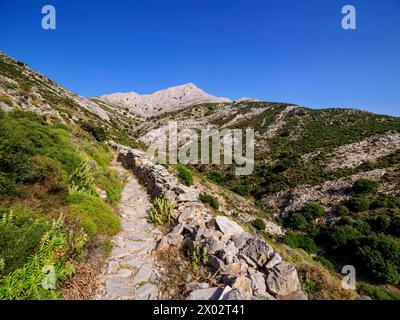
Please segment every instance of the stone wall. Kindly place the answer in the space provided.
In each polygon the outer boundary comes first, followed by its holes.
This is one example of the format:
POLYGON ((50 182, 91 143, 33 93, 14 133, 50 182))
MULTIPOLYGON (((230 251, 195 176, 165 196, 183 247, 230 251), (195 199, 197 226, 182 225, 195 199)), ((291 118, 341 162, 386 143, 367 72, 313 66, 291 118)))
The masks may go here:
POLYGON ((292 265, 282 260, 281 256, 268 244, 263 240, 246 233, 238 223, 227 217, 222 215, 213 218, 210 211, 198 200, 198 193, 196 189, 184 186, 162 166, 154 165, 147 157, 146 153, 128 148, 114 143, 109 143, 119 154, 118 159, 127 168, 132 170, 145 186, 152 197, 168 197, 177 204, 173 214, 175 222, 171 232, 163 236, 158 243, 157 250, 166 250, 172 245, 186 251, 192 251, 196 248, 205 248, 207 253, 207 267, 218 275, 219 287, 210 287, 205 283, 190 283, 191 292, 187 299, 200 300, 233 300, 260 299, 264 300, 287 299, 306 299, 300 285, 296 268, 292 265))

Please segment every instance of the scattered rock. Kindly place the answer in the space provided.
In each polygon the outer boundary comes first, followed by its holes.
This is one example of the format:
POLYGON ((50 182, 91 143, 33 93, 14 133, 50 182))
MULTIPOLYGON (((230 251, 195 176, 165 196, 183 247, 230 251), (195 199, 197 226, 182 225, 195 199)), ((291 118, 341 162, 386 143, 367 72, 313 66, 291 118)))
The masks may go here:
POLYGON ((254 261, 259 267, 263 267, 267 262, 272 255, 273 253, 273 249, 262 240, 260 239, 252 239, 247 242, 247 244, 242 248, 241 252, 244 257, 247 257, 254 261))
POLYGON ((189 295, 186 300, 218 300, 218 299, 223 291, 223 289, 218 287, 214 287, 212 288, 200 289, 192 291, 189 295))
POLYGON ((292 265, 285 262, 282 262, 273 267, 268 274, 266 283, 268 291, 277 296, 287 296, 295 292, 300 290, 300 284, 296 268, 292 265))
POLYGON ((220 230, 226 235, 232 236, 236 236, 241 234, 245 232, 244 231, 243 229, 239 224, 225 216, 220 216, 216 217, 216 222, 220 230))
POLYGON ((213 255, 210 255, 208 258, 208 265, 209 265, 213 268, 217 270, 222 269, 223 269, 225 265, 223 261, 217 257, 213 255))
POLYGON ((231 286, 233 290, 234 289, 239 288, 243 289, 246 294, 251 295, 252 293, 252 284, 251 280, 247 277, 242 275, 243 276, 238 276, 233 282, 231 286))
POLYGON ((271 269, 276 265, 281 262, 282 262, 282 257, 276 252, 275 252, 271 259, 268 262, 265 267, 268 269, 271 269))

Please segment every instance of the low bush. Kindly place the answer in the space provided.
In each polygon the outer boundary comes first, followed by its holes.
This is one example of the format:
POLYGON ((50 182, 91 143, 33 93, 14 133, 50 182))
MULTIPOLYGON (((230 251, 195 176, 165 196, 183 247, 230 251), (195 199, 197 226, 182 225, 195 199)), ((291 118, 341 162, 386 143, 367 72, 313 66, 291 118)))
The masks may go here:
POLYGON ((359 194, 372 193, 377 191, 379 186, 379 184, 378 182, 366 179, 358 179, 353 185, 353 189, 355 193, 359 194))
POLYGON ((253 221, 252 220, 252 224, 256 229, 260 231, 264 231, 266 228, 265 222, 262 219, 258 218, 253 221))
POLYGON ((10 107, 14 106, 13 105, 13 103, 11 99, 12 98, 7 97, 9 96, 0 95, 0 102, 2 102, 9 106, 10 107))
POLYGON ((23 266, 31 256, 35 253, 44 234, 48 231, 50 226, 46 220, 25 207, 16 207, 12 208, 0 207, 0 257, 3 261, 4 265, 3 269, 0 273, 5 275, 23 266))
POLYGON ((377 234, 373 234, 358 241, 356 247, 356 255, 365 273, 377 280, 397 285, 400 283, 400 241, 393 238, 382 233, 377 234))
POLYGON ((321 217, 325 215, 325 211, 324 207, 317 203, 310 203, 306 205, 299 211, 303 216, 304 216, 307 221, 311 221, 317 218, 321 217))
POLYGON ((97 141, 102 142, 106 140, 108 136, 108 134, 106 130, 102 127, 89 122, 84 122, 81 124, 81 128, 86 131, 90 133, 97 141))
POLYGON ((307 236, 299 234, 295 232, 288 230, 290 231, 287 231, 282 240, 284 244, 285 244, 293 248, 300 248, 304 250, 309 253, 315 253, 317 249, 317 247, 313 239, 307 236))
POLYGON ((251 190, 251 186, 249 185, 241 185, 234 187, 233 191, 239 195, 242 196, 246 196, 250 194, 251 190))
POLYGON ((79 255, 86 241, 86 235, 82 233, 75 234, 68 232, 60 217, 60 219, 52 223, 49 229, 41 239, 37 252, 21 267, 15 270, 0 280, 0 300, 26 300, 61 299, 60 295, 55 289, 59 288, 60 283, 67 279, 75 273, 73 259, 79 255))
POLYGON ((373 224, 374 230, 380 232, 384 232, 388 230, 390 226, 391 222, 389 218, 386 215, 380 214, 373 220, 373 224))
POLYGON ((339 205, 336 210, 337 215, 340 216, 347 216, 351 214, 350 210, 347 206, 343 205, 339 205))
POLYGON ((217 198, 213 196, 209 195, 201 194, 199 197, 199 199, 202 203, 210 205, 213 208, 217 210, 219 209, 219 202, 217 198))
POLYGON ((179 178, 181 182, 187 186, 192 186, 193 184, 193 175, 190 169, 189 170, 186 166, 179 164, 177 164, 176 169, 177 169, 179 178))
POLYGON ((70 177, 69 182, 70 188, 70 192, 80 192, 85 193, 91 195, 96 195, 96 189, 95 189, 93 173, 87 161, 83 160, 70 177))
POLYGON ((97 197, 80 192, 72 192, 67 201, 69 205, 69 216, 77 223, 81 225, 88 234, 88 235, 92 237, 100 234, 105 235, 114 235, 120 230, 120 220, 107 204, 105 203, 97 197))
POLYGON ((348 205, 351 210, 352 211, 358 213, 356 212, 361 212, 365 211, 369 209, 370 203, 369 199, 365 196, 355 196, 350 200, 348 205))
POLYGON ((298 230, 304 229, 308 224, 308 222, 306 218, 300 213, 296 212, 295 214, 294 212, 288 220, 288 225, 292 228, 298 230))
POLYGON ((107 201, 111 204, 115 205, 120 201, 124 187, 125 183, 125 177, 120 175, 117 171, 110 169, 102 170, 95 175, 95 183, 103 190, 107 191, 107 201))
POLYGON ((353 245, 355 241, 359 239, 363 236, 361 232, 352 226, 350 225, 342 225, 329 228, 325 232, 327 239, 327 244, 331 250, 344 250, 349 249, 349 246, 353 245))

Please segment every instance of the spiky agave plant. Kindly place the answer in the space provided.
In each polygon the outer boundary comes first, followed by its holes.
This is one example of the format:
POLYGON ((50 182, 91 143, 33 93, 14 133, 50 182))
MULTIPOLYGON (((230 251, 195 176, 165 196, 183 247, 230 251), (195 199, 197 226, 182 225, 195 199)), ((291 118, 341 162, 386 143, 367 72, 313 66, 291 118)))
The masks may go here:
POLYGON ((175 206, 174 202, 172 200, 162 197, 164 198, 156 198, 150 211, 149 215, 152 222, 158 224, 162 225, 166 224, 170 224, 172 220, 172 216, 171 214, 175 206))

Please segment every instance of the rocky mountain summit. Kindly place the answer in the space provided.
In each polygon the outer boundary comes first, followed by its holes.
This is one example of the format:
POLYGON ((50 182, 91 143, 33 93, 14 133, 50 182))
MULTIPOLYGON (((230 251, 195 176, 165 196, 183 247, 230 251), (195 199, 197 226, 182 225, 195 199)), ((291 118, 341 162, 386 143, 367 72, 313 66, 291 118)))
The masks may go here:
POLYGON ((192 83, 182 85, 173 87, 146 95, 141 95, 135 92, 123 93, 116 93, 104 95, 96 98, 113 104, 119 105, 123 108, 131 113, 142 116, 147 117, 177 110, 187 106, 203 103, 231 102, 231 100, 226 98, 221 98, 213 96, 205 92, 192 83))

